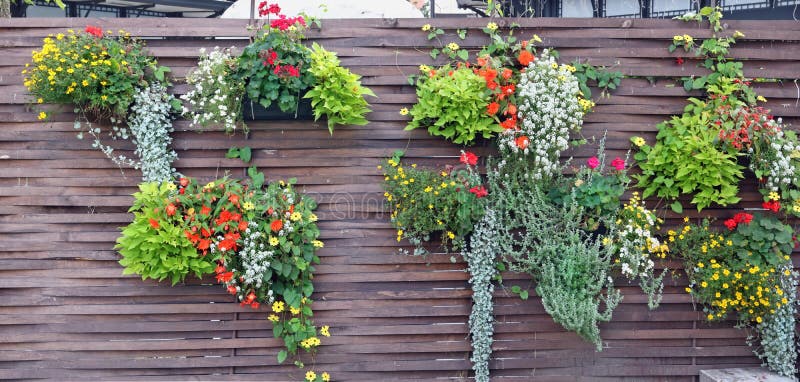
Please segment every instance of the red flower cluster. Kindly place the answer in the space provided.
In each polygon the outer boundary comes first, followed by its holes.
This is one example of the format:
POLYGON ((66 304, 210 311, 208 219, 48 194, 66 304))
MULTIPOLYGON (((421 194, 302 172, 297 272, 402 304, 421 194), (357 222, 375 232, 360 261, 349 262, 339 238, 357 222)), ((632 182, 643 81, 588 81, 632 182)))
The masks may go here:
POLYGON ((725 221, 724 224, 729 230, 733 231, 738 225, 743 223, 748 225, 752 221, 753 215, 746 213, 737 213, 734 217, 725 221))
POLYGON ((274 68, 273 73, 281 77, 299 77, 300 75, 299 69, 297 67, 290 65, 276 65, 274 68))
POLYGON ((749 149, 752 145, 754 140, 757 140, 759 135, 773 136, 779 128, 773 121, 773 116, 769 115, 768 110, 761 107, 750 108, 746 107, 731 110, 730 105, 722 105, 716 110, 722 118, 713 122, 719 129, 719 140, 729 144, 737 150, 749 149), (731 125, 730 122, 734 123, 732 128, 726 127, 731 125))
POLYGON ((467 165, 471 166, 475 166, 477 164, 478 158, 474 153, 467 151, 461 154, 460 158, 460 162, 467 165))
POLYGON ((469 189, 469 192, 474 194, 477 198, 482 198, 488 196, 488 192, 481 184, 480 186, 476 186, 469 189))
POLYGON ((776 213, 780 211, 781 205, 779 201, 775 200, 773 201, 766 201, 762 203, 762 207, 768 210, 776 213))
POLYGON ((513 96, 516 89, 516 85, 513 81, 513 70, 509 68, 502 68, 498 74, 498 70, 492 67, 492 62, 490 57, 478 57, 477 62, 477 66, 473 69, 474 73, 484 78, 487 87, 492 93, 493 101, 487 105, 486 113, 495 117, 501 110, 503 114, 499 116, 500 124, 504 129, 516 129, 518 120, 517 109, 513 101, 513 96))
POLYGON ((259 16, 262 17, 272 14, 278 15, 281 11, 281 10, 278 4, 270 4, 269 5, 267 1, 262 1, 259 5, 258 10, 259 8, 259 16))
POLYGON ((85 32, 92 35, 96 37, 103 37, 103 32, 102 28, 94 26, 88 25, 86 26, 85 32))
POLYGON ((265 66, 269 66, 274 65, 276 60, 277 60, 277 53, 270 49, 268 51, 264 51, 260 52, 260 57, 264 60, 263 65, 265 66))
POLYGON ((270 27, 282 31, 286 30, 293 25, 298 24, 302 26, 306 26, 305 19, 301 16, 292 17, 290 18, 282 14, 277 16, 278 18, 270 22, 270 27))
POLYGON ((625 168, 625 162, 620 157, 616 157, 611 163, 610 165, 619 171, 623 171, 625 168))

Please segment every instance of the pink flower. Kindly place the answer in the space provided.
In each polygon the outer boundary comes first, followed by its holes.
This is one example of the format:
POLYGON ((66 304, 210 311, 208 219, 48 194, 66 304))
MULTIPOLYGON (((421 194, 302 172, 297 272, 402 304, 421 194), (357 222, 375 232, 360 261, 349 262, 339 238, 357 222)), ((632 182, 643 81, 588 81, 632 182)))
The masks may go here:
POLYGON ((587 165, 592 169, 594 169, 598 167, 599 165, 599 161, 597 157, 592 157, 587 160, 587 165))
POLYGON ((475 166, 477 164, 478 158, 474 153, 467 151, 461 154, 460 158, 460 162, 467 165, 471 166, 475 166))
POLYGON ((625 163, 620 157, 616 157, 611 163, 611 166, 615 168, 615 169, 619 171, 623 171, 625 168, 625 163))

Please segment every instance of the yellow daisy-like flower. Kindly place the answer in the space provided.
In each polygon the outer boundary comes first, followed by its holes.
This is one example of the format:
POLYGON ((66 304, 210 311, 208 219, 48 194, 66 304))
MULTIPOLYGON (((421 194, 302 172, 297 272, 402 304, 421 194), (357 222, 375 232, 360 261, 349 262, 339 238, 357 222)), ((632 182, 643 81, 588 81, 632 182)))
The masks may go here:
POLYGON ((551 65, 552 69, 556 69, 558 68, 558 64, 554 62, 551 65))
POLYGON ((686 34, 684 35, 683 36, 683 40, 687 42, 687 43, 691 43, 693 42, 693 38, 690 35, 686 34))
POLYGON ((632 138, 632 142, 635 146, 639 147, 643 146, 646 142, 644 138, 640 137, 634 137, 632 138))
POLYGON ((459 49, 460 47, 457 43, 453 42, 452 42, 447 45, 447 48, 451 50, 451 51, 455 51, 459 49))
POLYGON ((203 187, 206 190, 214 188, 216 186, 214 182, 212 182, 214 181, 210 182, 203 187))
POLYGON ((177 186, 173 183, 168 183, 167 186, 168 190, 173 191, 177 189, 177 186))
POLYGON ((309 217, 309 220, 312 222, 316 222, 318 219, 317 215, 316 215, 312 213, 309 217))
POLYGON ((487 24, 486 28, 490 30, 490 31, 494 31, 498 29, 498 25, 496 23, 492 22, 491 22, 487 24))
POLYGON ((302 214, 298 212, 293 212, 290 216, 290 218, 291 220, 297 222, 295 221, 300 221, 302 218, 302 214))
POLYGON ((762 317, 758 316, 757 318, 756 316, 756 321, 757 323, 761 323, 763 321, 762 317))
POLYGON ((773 191, 771 192, 770 192, 768 196, 770 200, 778 200, 780 199, 780 195, 777 192, 773 191))
POLYGON ((90 85, 89 84, 88 80, 85 80, 85 78, 82 82, 82 86, 86 87, 86 86, 90 85))
POLYGON ((312 243, 314 247, 318 248, 322 248, 324 247, 324 243, 323 242, 318 240, 314 240, 312 243))
POLYGON ((38 98, 37 101, 37 103, 42 104, 44 102, 42 98, 38 98))
POLYGON ((430 72, 431 69, 432 68, 426 65, 420 65, 419 68, 420 71, 426 73, 430 72))
POLYGON ((683 36, 677 35, 673 37, 673 41, 678 42, 678 41, 682 41, 684 40, 683 36))
POLYGON ((409 112, 408 108, 404 107, 400 109, 399 114, 404 116, 409 114, 409 112))
POLYGON ((39 120, 43 120, 47 118, 47 114, 43 111, 38 114, 38 118, 39 120))
POLYGON ((329 373, 325 372, 323 372, 321 376, 324 382, 329 382, 331 378, 329 373))
POLYGON ((426 24, 421 27, 422 32, 423 31, 429 31, 431 30, 431 26, 430 24, 426 24))
POLYGON ((317 375, 316 374, 314 371, 308 371, 305 375, 305 379, 310 382, 316 380, 317 375))
POLYGON ((290 310, 291 314, 296 315, 298 315, 300 313, 300 309, 295 307, 290 307, 290 310))
POLYGON ((279 243, 279 239, 275 237, 270 237, 269 240, 269 244, 272 246, 277 246, 279 243))
POLYGON ((284 311, 285 309, 285 304, 281 301, 275 301, 272 306, 272 310, 276 313, 280 313, 284 311))
POLYGON ((272 314, 267 317, 268 320, 274 323, 277 323, 279 321, 279 317, 277 315, 273 314, 272 314))
POLYGON ((320 334, 326 337, 330 337, 329 327, 330 326, 326 325, 320 328, 320 334))
POLYGON ((248 210, 252 210, 256 207, 255 206, 252 202, 247 201, 242 204, 243 209, 248 210))

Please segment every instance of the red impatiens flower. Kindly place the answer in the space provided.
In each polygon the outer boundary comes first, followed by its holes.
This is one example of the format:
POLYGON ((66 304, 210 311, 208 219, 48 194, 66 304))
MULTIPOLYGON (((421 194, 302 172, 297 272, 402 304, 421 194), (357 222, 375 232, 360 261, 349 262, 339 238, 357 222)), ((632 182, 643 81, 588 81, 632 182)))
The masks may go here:
POLYGON ((216 278, 217 282, 224 283, 230 282, 233 278, 233 272, 225 272, 223 273, 217 274, 216 278))
POLYGON ((281 230, 283 227, 283 221, 279 219, 271 222, 270 227, 273 232, 277 232, 281 230))
POLYGON ((507 119, 500 124, 502 128, 507 129, 516 129, 517 125, 517 117, 516 115, 512 115, 512 117, 507 119))
POLYGON ((530 141, 528 137, 526 136, 520 136, 515 139, 515 143, 517 147, 521 150, 525 150, 529 145, 530 141))
POLYGON ((94 26, 88 25, 84 31, 96 37, 102 37, 103 33, 102 28, 94 26))
POLYGON ((623 171, 625 168, 625 162, 620 157, 616 157, 611 163, 611 166, 615 168, 615 169, 619 171, 623 171))
POLYGON ((532 53, 526 50, 522 50, 519 55, 518 58, 519 63, 524 66, 528 66, 529 64, 535 60, 535 58, 532 53))
POLYGON ((159 229, 160 226, 158 221, 152 218, 150 218, 149 221, 150 226, 155 229, 159 229))
POLYGON ((486 113, 489 115, 495 115, 499 111, 500 105, 496 102, 492 102, 487 105, 486 113))
POLYGON ((482 198, 487 196, 488 195, 488 191, 481 185, 482 186, 476 186, 469 189, 469 192, 474 194, 477 198, 482 198))
POLYGON ((244 221, 241 221, 238 226, 237 228, 241 231, 243 231, 247 229, 248 223, 244 221))
POLYGON ((513 104, 508 104, 506 111, 503 113, 506 114, 516 115, 517 111, 517 107, 513 104))
POLYGON ((460 157, 460 162, 467 165, 471 166, 475 166, 477 164, 478 158, 474 153, 467 151, 462 153, 460 157))

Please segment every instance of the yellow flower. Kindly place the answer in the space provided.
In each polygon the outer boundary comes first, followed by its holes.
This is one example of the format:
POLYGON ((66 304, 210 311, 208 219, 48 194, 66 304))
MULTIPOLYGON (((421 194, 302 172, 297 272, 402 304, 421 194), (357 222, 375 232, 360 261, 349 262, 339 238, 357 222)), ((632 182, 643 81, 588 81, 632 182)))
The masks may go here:
POLYGON ((316 222, 318 219, 317 215, 316 215, 312 213, 309 217, 309 220, 312 222, 316 222))
POLYGON ((554 62, 551 64, 551 68, 553 69, 557 69, 558 68, 558 64, 554 62))
POLYGON ((330 378, 330 374, 326 372, 323 372, 321 376, 324 382, 329 382, 331 377, 330 378))
POLYGON ((215 187, 215 183, 212 181, 205 185, 203 188, 207 190, 209 189, 213 189, 215 187))
POLYGON ((67 73, 71 74, 74 73, 74 69, 70 68, 68 68, 67 71, 67 73))
POLYGON ((460 47, 457 43, 453 42, 452 42, 447 45, 447 48, 451 50, 451 51, 455 51, 459 49, 460 47))
POLYGON ((106 101, 108 97, 105 95, 101 95, 101 100, 105 101, 105 99, 106 101))
POLYGON ((277 301, 273 303, 272 308, 273 312, 278 313, 280 313, 284 311, 285 307, 284 303, 281 301, 277 301))
POLYGON ((690 287, 686 287, 685 290, 687 293, 691 293, 692 289, 690 287))
POLYGON ((763 102, 767 102, 767 99, 764 97, 760 95, 756 97, 757 99, 757 101, 763 102))
POLYGON ((291 305, 290 310, 291 314, 296 315, 298 315, 300 313, 300 309, 292 306, 291 305))
POLYGON ((447 232, 447 236, 449 239, 453 239, 455 238, 455 234, 453 232, 449 231, 447 232))
POLYGON ((689 35, 684 33, 683 38, 685 42, 691 44, 693 42, 693 38, 689 35))
POLYGON ((322 248, 324 247, 324 243, 323 242, 318 240, 314 240, 312 243, 314 247, 318 248, 322 248))
POLYGON ((330 337, 330 333, 329 331, 330 327, 327 325, 326 325, 320 328, 320 334, 326 337, 330 337))
POLYGON ((36 102, 40 104, 44 102, 42 98, 38 98, 37 100, 38 101, 36 102))
POLYGON ((756 321, 757 323, 761 323, 763 321, 762 317, 758 316, 757 318, 756 316, 756 321))
POLYGON ((714 318, 713 314, 708 314, 707 318, 708 320, 712 320, 714 318))
POLYGON ((534 34, 531 40, 537 43, 541 43, 542 41, 542 40, 538 35, 534 34))
POLYGON ((399 114, 400 114, 404 116, 409 114, 409 112, 408 108, 404 107, 400 109, 399 114))
POLYGON ((736 39, 745 37, 745 34, 737 30, 733 33, 732 37, 736 39))
POLYGON ((635 146, 639 147, 643 146, 646 142, 642 137, 634 137, 633 139, 632 137, 632 142, 635 146))
POLYGON ((279 239, 275 237, 270 237, 269 240, 269 244, 272 246, 277 246, 279 243, 279 239))
POLYGON ((704 267, 704 263, 701 262, 696 265, 700 268, 703 268, 704 267))
POLYGON ((776 192, 775 191, 771 191, 768 196, 769 199, 772 200, 778 200, 780 199, 780 195, 776 192))
POLYGON ((424 73, 426 73, 430 72, 431 69, 432 68, 426 65, 420 65, 419 68, 420 71, 424 73))
POLYGON ((272 322, 275 323, 279 321, 279 317, 277 315, 273 314, 270 314, 267 319, 272 322))
POLYGON ((706 288, 708 285, 706 281, 702 281, 701 283, 701 287, 706 288))
POLYGON ((85 80, 85 78, 82 82, 82 86, 86 87, 86 86, 90 85, 89 84, 88 80, 85 80))
POLYGON ((487 24, 486 28, 490 30, 490 31, 494 31, 498 29, 497 23, 491 22, 487 24))
POLYGON ((296 222, 301 220, 302 218, 302 214, 299 212, 293 212, 290 216, 290 218, 291 220, 296 222))
POLYGON ((422 32, 423 31, 429 31, 431 30, 431 26, 430 24, 426 24, 421 27, 422 32))
POLYGON ((43 120, 43 119, 47 118, 47 114, 43 111, 38 114, 38 118, 39 120, 43 120))
POLYGON ((677 42, 678 41, 683 41, 683 36, 677 35, 673 37, 673 41, 677 42))
POLYGON ((313 371, 308 371, 305 376, 305 379, 310 382, 316 380, 316 373, 313 371))
POLYGON ((248 201, 246 202, 244 202, 242 206, 244 210, 252 210, 256 207, 255 206, 252 202, 248 201))

